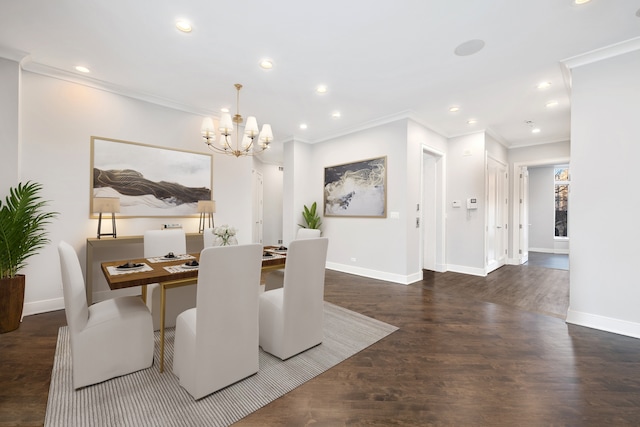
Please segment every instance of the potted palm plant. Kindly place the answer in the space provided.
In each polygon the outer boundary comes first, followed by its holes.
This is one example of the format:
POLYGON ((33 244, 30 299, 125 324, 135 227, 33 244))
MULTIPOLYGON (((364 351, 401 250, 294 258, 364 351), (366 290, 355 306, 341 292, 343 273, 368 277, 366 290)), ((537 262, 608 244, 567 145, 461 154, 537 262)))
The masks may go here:
POLYGON ((42 188, 41 184, 29 181, 23 184, 19 183, 16 188, 10 188, 10 194, 6 197, 4 205, 0 199, 0 334, 18 329, 22 315, 25 287, 25 276, 17 273, 26 266, 27 258, 38 253, 49 241, 47 237, 46 226, 58 213, 43 210, 47 203, 38 195, 42 188))

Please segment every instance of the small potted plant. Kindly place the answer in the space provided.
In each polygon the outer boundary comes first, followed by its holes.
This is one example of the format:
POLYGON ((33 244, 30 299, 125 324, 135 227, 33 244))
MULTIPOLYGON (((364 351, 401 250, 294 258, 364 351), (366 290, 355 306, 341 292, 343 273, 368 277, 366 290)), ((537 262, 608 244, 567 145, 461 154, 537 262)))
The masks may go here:
POLYGON ((17 273, 26 266, 27 258, 38 253, 49 241, 47 237, 46 226, 58 213, 43 210, 47 203, 38 195, 42 188, 41 184, 29 181, 23 184, 19 183, 17 188, 10 188, 10 194, 6 197, 4 205, 0 199, 0 333, 8 332, 18 328, 21 320, 23 308, 25 287, 25 276, 17 273))
POLYGON ((303 228, 315 229, 319 229, 322 223, 320 217, 317 213, 317 205, 314 201, 310 208, 303 204, 303 210, 302 214, 305 224, 297 224, 303 228))

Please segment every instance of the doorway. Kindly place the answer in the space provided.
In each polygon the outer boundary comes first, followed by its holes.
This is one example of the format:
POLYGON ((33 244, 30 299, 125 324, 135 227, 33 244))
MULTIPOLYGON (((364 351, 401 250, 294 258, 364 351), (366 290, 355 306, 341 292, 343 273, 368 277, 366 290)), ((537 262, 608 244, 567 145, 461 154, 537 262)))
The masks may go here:
POLYGON ((487 158, 487 180, 486 184, 487 206, 487 216, 485 246, 486 262, 485 269, 487 274, 506 264, 507 254, 507 221, 508 201, 507 194, 508 182, 507 165, 489 156, 487 158))
POLYGON ((422 158, 422 190, 421 203, 418 208, 421 212, 421 259, 422 269, 440 272, 446 272, 445 255, 445 219, 444 183, 445 163, 444 154, 423 145, 422 158))
MULTIPOLYGON (((513 216, 513 222, 516 228, 511 235, 512 250, 513 257, 510 263, 520 265, 528 262, 533 253, 529 253, 530 245, 531 221, 530 214, 531 204, 536 202, 531 200, 530 193, 530 169, 536 167, 541 167, 559 165, 569 165, 570 161, 568 157, 544 159, 534 161, 516 162, 513 167, 513 176, 512 185, 513 193, 512 200, 514 201, 513 216)), ((564 254, 568 254, 568 249, 564 254)), ((562 259, 558 262, 564 262, 562 259)))
POLYGON ((263 174, 255 169, 252 171, 253 175, 252 196, 253 200, 252 207, 253 205, 252 219, 253 223, 252 238, 252 243, 263 243, 263 218, 264 214, 263 203, 263 174))

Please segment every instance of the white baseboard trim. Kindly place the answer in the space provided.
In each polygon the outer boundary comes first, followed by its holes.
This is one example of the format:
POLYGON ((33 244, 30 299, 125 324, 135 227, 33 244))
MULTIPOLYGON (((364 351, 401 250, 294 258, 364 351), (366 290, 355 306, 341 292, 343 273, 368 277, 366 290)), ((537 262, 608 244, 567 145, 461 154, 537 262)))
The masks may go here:
POLYGON ((587 313, 576 311, 569 308, 567 312, 566 322, 572 324, 591 328, 635 338, 640 338, 640 323, 631 322, 624 320, 618 319, 587 313))
POLYGON ((438 272, 443 273, 447 271, 447 265, 445 264, 437 264, 435 265, 435 269, 434 271, 438 272))
POLYGON ((64 303, 64 297, 54 299, 38 301, 23 304, 23 317, 26 316, 38 314, 48 312, 60 310, 65 308, 64 303))
POLYGON ((506 260, 506 264, 509 265, 520 265, 522 264, 522 260, 519 258, 509 258, 506 260))
POLYGON ((414 283, 423 279, 423 274, 421 270, 410 275, 401 275, 385 272, 357 267, 337 263, 327 262, 326 264, 326 268, 332 270, 380 280, 407 285, 414 283))
POLYGON ((530 252, 546 253, 553 254, 569 254, 569 249, 551 248, 531 248, 530 246, 529 251, 530 252))
POLYGON ((470 267, 466 266, 454 265, 449 264, 447 270, 453 272, 466 274, 483 277, 488 276, 484 268, 478 268, 470 267))
POLYGON ((552 248, 545 248, 529 247, 528 251, 531 252, 548 253, 552 254, 554 253, 554 249, 552 248))

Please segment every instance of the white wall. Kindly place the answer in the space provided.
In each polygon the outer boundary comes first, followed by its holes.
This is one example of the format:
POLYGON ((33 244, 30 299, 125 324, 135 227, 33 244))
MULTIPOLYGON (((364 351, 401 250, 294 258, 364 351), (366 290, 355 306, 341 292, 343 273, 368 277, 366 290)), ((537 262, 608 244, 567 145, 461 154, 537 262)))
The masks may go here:
MULTIPOLYGON (((307 201, 318 201, 319 207, 323 209, 324 168, 341 164, 383 156, 387 156, 387 218, 363 218, 323 217, 323 235, 329 238, 329 246, 327 266, 333 269, 406 284, 420 273, 418 266, 418 247, 407 249, 408 233, 407 220, 414 217, 415 205, 410 213, 407 208, 419 195, 408 197, 407 166, 407 120, 400 120, 395 122, 382 125, 309 146, 311 151, 305 161, 286 154, 288 148, 285 144, 285 199, 287 191, 287 175, 292 167, 303 170, 295 184, 297 188, 295 192, 305 195, 307 201), (390 212, 398 212, 399 219, 391 219, 390 212), (301 164, 289 164, 292 160, 304 162, 301 164)), ((297 212, 302 208, 302 204, 294 206, 297 212)))
POLYGON ((571 200, 570 305, 567 322, 596 328, 640 338, 640 311, 638 307, 640 292, 638 277, 638 255, 637 245, 640 240, 640 228, 637 223, 640 204, 637 198, 637 179, 634 175, 640 155, 640 132, 637 119, 640 108, 640 51, 636 50, 626 54, 574 66, 572 70, 572 109, 571 126, 572 142, 571 165, 572 179, 571 200), (620 174, 624 179, 616 179, 620 174))
POLYGON ((555 215, 554 184, 554 167, 531 167, 529 171, 529 251, 554 253, 555 215))
POLYGON ((483 132, 454 138, 449 140, 447 154, 447 195, 446 199, 447 225, 447 261, 449 270, 476 275, 485 275, 484 271, 485 201, 485 136, 483 132), (478 209, 467 211, 466 202, 467 198, 478 198, 478 209), (462 207, 453 209, 452 204, 454 200, 460 200, 462 207))
MULTIPOLYGON (((86 238, 96 236, 97 220, 89 218, 90 172, 90 139, 92 135, 143 143, 157 146, 209 153, 199 134, 201 117, 76 84, 28 72, 22 72, 21 119, 21 157, 10 160, 20 164, 19 181, 34 180, 44 184, 43 198, 51 201, 50 208, 60 214, 51 227, 49 237, 53 243, 31 259, 25 271, 27 282, 25 301, 25 314, 63 307, 57 248, 59 240, 67 240, 77 251, 84 269, 86 238)), ((216 224, 228 223, 239 228, 239 243, 249 243, 251 239, 251 160, 214 155, 213 182, 213 196, 217 203, 216 224)), ((135 218, 118 220, 118 235, 141 235, 147 228, 159 228, 165 222, 180 222, 187 232, 197 232, 198 217, 188 218, 135 218)), ((93 285, 96 292, 106 292, 104 281, 93 285)))
POLYGON ((3 200, 9 194, 8 190, 9 186, 16 186, 18 182, 19 170, 19 108, 20 70, 18 62, 0 58, 0 144, 3 158, 0 169, 0 196, 3 200))

